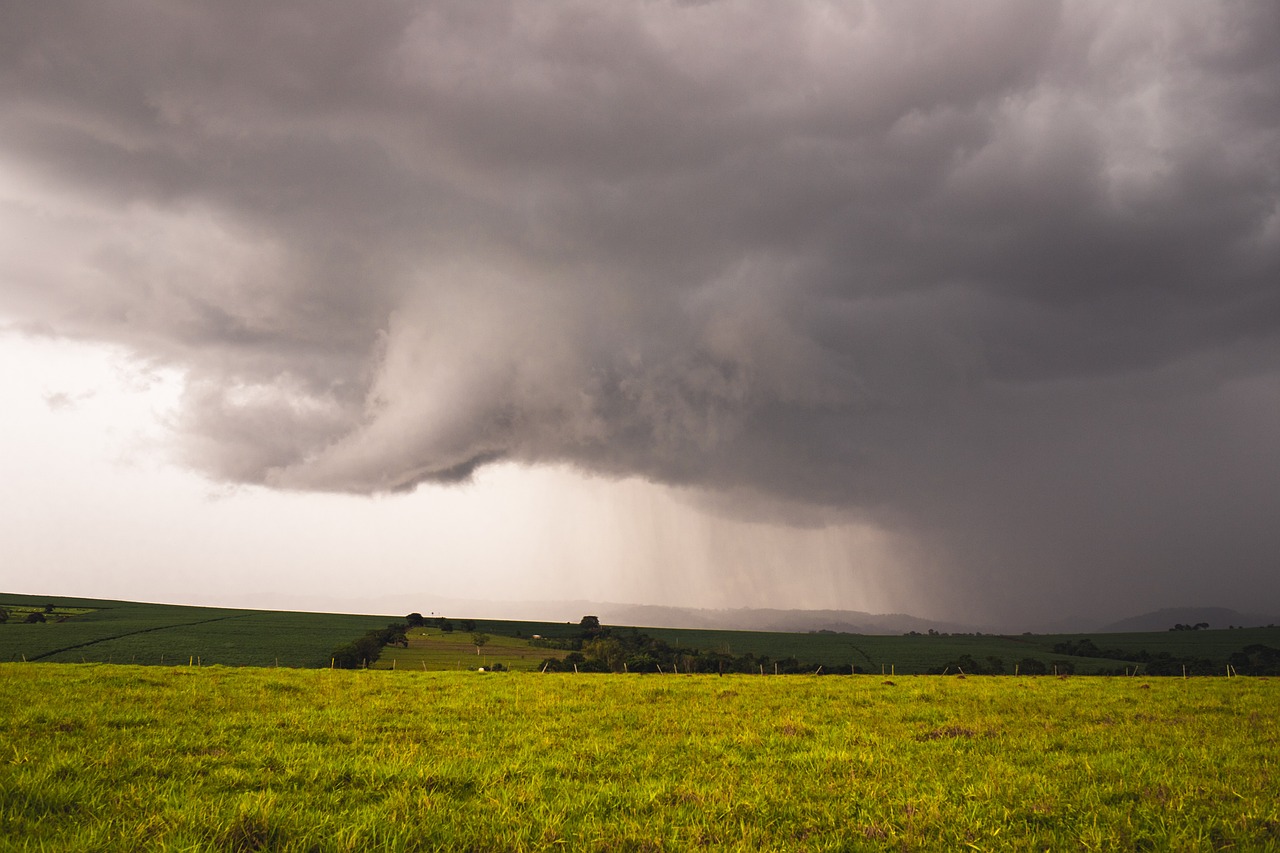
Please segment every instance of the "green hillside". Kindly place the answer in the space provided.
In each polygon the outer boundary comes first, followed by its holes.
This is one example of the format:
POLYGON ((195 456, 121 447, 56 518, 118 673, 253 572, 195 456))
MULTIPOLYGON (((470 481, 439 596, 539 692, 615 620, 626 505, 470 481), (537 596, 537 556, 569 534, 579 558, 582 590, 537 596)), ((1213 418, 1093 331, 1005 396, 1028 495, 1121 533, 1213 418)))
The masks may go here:
POLYGON ((101 663, 180 664, 196 661, 207 665, 316 667, 328 665, 331 649, 370 629, 385 626, 391 617, 243 610, 58 597, 0 594, 0 607, 10 613, 9 621, 0 625, 0 661, 95 662, 101 663), (30 624, 22 620, 31 612, 40 612, 46 620, 42 623, 30 624))

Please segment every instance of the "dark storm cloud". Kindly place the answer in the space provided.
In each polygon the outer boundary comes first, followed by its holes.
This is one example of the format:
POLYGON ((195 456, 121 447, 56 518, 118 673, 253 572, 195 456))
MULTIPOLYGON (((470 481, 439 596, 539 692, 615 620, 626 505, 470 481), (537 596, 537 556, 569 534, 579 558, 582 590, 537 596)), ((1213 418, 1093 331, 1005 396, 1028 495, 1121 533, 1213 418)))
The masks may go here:
POLYGON ((1213 591, 1212 572, 1277 596, 1280 387, 1280 16, 1273 4, 703 4, 120 4, 6 5, 0 21, 0 169, 21 182, 5 196, 4 311, 68 335, 116 341, 189 370, 185 428, 193 461, 212 475, 291 488, 369 492, 458 479, 488 461, 553 462, 776 501, 825 506, 907 532, 954 570, 940 574, 943 593, 1025 601, 1036 577, 1112 583, 1117 596, 1169 581, 1187 594, 1213 591))

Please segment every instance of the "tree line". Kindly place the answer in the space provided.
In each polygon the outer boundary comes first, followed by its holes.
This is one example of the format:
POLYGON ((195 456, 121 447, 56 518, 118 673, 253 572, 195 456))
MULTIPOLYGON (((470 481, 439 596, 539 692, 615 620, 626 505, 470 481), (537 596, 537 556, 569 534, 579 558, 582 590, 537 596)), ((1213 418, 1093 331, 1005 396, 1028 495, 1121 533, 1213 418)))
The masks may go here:
MULTIPOLYGON (((1214 675, 1223 673, 1222 663, 1193 655, 1178 656, 1167 652, 1152 653, 1145 650, 1128 650, 1117 648, 1099 648, 1089 637, 1074 641, 1065 641, 1054 645, 1054 652, 1081 657, 1128 661, 1141 666, 1144 674, 1154 676, 1193 675, 1214 675)), ((1251 644, 1229 655, 1226 662, 1240 675, 1280 675, 1280 650, 1261 644, 1251 644)), ((1119 674, 1119 670, 1112 669, 1101 674, 1119 674)), ((1198 626, 1189 626, 1182 630, 1199 630, 1198 626)))
POLYGON ((828 665, 802 662, 792 656, 777 658, 749 653, 734 655, 727 651, 714 651, 674 645, 633 628, 624 630, 602 626, 596 616, 584 616, 576 636, 560 638, 543 638, 532 641, 534 645, 570 651, 563 657, 547 657, 539 666, 545 672, 621 672, 644 673, 667 672, 714 674, 735 673, 757 674, 761 672, 784 674, 813 673, 848 674, 861 671, 849 664, 828 665))
POLYGON ((403 623, 390 623, 387 627, 370 631, 353 641, 337 647, 331 653, 331 666, 336 668, 355 669, 368 666, 379 658, 384 647, 394 645, 407 648, 408 644, 406 633, 408 626, 403 623))

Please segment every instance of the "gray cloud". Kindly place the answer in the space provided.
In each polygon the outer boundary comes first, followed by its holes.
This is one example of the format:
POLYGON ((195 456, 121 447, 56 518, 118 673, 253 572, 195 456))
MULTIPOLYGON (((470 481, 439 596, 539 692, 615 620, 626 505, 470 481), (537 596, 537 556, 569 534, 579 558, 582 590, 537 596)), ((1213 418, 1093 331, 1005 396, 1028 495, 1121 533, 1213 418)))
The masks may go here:
POLYGON ((825 508, 904 531, 936 556, 942 593, 987 609, 1110 582, 1121 596, 1166 582, 1188 595, 1215 592, 1214 578, 1276 595, 1280 465, 1271 449, 1280 425, 1280 21, 1274 4, 796 4, 377 4, 117 4, 8 5, 0 15, 0 170, 21 179, 3 199, 0 311, 64 335, 113 341, 189 372, 183 426, 192 463, 213 476, 294 489, 376 492, 457 479, 496 459, 557 463, 705 489, 723 512, 787 504, 825 508))

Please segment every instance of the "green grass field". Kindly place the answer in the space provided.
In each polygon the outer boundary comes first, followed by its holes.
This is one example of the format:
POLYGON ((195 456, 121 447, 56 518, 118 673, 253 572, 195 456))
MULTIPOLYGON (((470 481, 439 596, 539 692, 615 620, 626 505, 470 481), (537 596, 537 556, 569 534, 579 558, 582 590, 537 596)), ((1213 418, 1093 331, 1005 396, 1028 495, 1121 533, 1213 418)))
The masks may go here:
POLYGON ((446 633, 438 629, 412 629, 407 633, 409 648, 387 647, 372 668, 381 669, 434 671, 492 669, 496 663, 510 671, 536 671, 547 657, 562 657, 564 652, 531 646, 525 639, 488 633, 488 640, 478 649, 472 642, 470 633, 457 631, 446 633))
POLYGON ((431 850, 450 851, 615 850, 1280 850, 1280 680, 1252 678, 853 677, 849 678, 374 671, 23 664, 0 665, 0 850, 431 850))

